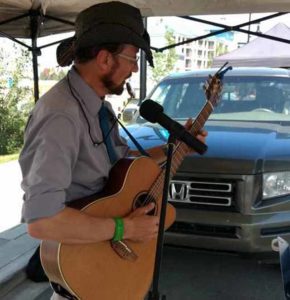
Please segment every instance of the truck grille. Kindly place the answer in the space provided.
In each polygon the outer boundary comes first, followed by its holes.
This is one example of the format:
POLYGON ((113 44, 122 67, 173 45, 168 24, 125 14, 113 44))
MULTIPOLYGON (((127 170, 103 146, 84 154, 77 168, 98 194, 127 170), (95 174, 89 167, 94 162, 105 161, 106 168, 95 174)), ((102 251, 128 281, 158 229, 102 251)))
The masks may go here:
POLYGON ((173 202, 177 204, 185 204, 193 206, 199 208, 207 209, 224 210, 228 210, 232 211, 236 210, 234 198, 235 192, 235 182, 226 181, 221 181, 198 179, 192 180, 173 180, 170 182, 169 193, 169 201, 173 202))

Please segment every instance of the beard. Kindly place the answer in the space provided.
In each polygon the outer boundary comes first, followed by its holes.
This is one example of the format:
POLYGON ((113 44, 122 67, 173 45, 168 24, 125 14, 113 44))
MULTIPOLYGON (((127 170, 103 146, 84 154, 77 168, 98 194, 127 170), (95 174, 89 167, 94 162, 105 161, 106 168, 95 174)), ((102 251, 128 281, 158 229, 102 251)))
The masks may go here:
POLYGON ((122 94, 124 90, 124 86, 125 82, 120 83, 122 84, 117 84, 112 80, 113 74, 114 74, 116 69, 119 67, 119 64, 116 60, 114 65, 113 65, 111 70, 109 74, 103 76, 102 80, 101 78, 103 84, 105 87, 109 92, 109 94, 121 95, 122 94))
POLYGON ((104 76, 103 80, 102 80, 105 87, 109 92, 109 94, 121 95, 123 93, 124 89, 124 83, 117 85, 112 81, 110 76, 108 75, 106 76, 104 76))

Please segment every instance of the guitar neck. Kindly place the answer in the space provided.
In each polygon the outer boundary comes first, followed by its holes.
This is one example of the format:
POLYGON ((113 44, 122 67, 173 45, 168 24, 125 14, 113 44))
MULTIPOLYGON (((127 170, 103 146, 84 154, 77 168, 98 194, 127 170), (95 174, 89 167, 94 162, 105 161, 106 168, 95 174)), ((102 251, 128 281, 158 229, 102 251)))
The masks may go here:
MULTIPOLYGON (((194 121, 192 126, 189 131, 193 136, 197 136, 200 130, 204 127, 205 123, 212 112, 219 99, 222 87, 222 79, 224 75, 227 71, 232 69, 232 67, 224 68, 227 64, 226 62, 213 76, 209 75, 209 77, 204 86, 205 94, 207 101, 194 121)), ((172 158, 170 172, 170 179, 176 174, 177 170, 181 164, 186 155, 192 151, 189 146, 182 142, 178 142, 175 147, 172 158)), ((163 189, 165 174, 165 168, 160 173, 155 182, 151 188, 148 195, 148 200, 150 197, 154 198, 160 195, 163 189)))
MULTIPOLYGON (((204 127, 205 123, 212 112, 213 111, 213 107, 210 101, 207 101, 206 103, 194 121, 192 126, 190 130, 190 133, 194 136, 196 136, 203 127, 204 127)), ((182 142, 178 142, 175 149, 172 159, 172 163, 171 174, 172 178, 175 175, 178 168, 187 154, 191 152, 191 148, 184 143, 182 142)))
MULTIPOLYGON (((178 142, 175 147, 172 158, 170 174, 171 179, 176 173, 176 172, 186 155, 192 151, 189 146, 182 142, 178 142)), ((190 130, 190 133, 195 136, 197 135, 199 131, 203 128, 205 123, 212 112, 213 111, 213 107, 210 101, 207 101, 206 103, 194 121, 192 126, 190 130)), ((156 180, 149 192, 149 198, 154 198, 161 194, 163 189, 165 174, 165 169, 163 169, 156 180)))

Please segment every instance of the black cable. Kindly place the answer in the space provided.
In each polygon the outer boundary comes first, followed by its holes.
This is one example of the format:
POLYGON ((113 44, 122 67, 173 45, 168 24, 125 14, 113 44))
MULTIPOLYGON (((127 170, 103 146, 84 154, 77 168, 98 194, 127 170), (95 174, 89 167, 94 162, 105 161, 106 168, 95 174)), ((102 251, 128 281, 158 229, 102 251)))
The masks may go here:
MULTIPOLYGON (((99 142, 94 140, 91 131, 91 127, 88 119, 83 107, 81 103, 81 101, 83 102, 79 94, 78 97, 73 90, 69 77, 69 72, 66 77, 67 77, 68 85, 71 93, 73 97, 77 102, 80 108, 87 123, 88 128, 88 132, 91 140, 94 146, 98 146, 103 143, 107 139, 111 132, 117 121, 117 118, 109 111, 112 117, 114 122, 113 122, 111 127, 105 137, 103 137, 103 140, 99 142)), ((77 91, 76 92, 78 95, 77 91)))

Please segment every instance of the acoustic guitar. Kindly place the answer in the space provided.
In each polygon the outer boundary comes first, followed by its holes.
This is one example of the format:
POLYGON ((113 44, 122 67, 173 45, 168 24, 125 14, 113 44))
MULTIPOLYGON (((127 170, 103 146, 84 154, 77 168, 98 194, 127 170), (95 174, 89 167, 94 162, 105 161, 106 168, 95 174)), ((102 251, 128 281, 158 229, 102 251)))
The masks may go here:
MULTIPOLYGON (((46 274, 51 282, 57 283, 78 299, 89 300, 99 299, 104 300, 135 300, 144 299, 150 287, 153 275, 157 240, 139 243, 128 240, 117 242, 106 241, 97 243, 85 244, 65 244, 52 241, 42 241, 40 249, 41 261, 46 274)), ((160 215, 161 204, 165 170, 147 156, 134 159, 125 158, 118 161, 111 171, 108 182, 101 193, 84 199, 73 201, 70 207, 78 209, 89 215, 97 217, 124 217, 137 207, 143 206, 151 202, 155 202, 155 215, 160 215)), ((198 131, 203 127, 214 107, 217 104, 222 87, 222 77, 226 70, 220 69, 215 75, 209 77, 204 87, 207 100, 203 108, 194 122, 190 131, 193 135, 197 135, 198 131)), ((185 144, 179 141, 176 145, 172 160, 171 177, 175 174, 183 159, 192 150, 185 144)), ((175 221, 175 208, 167 203, 165 226, 165 230, 175 221)))

